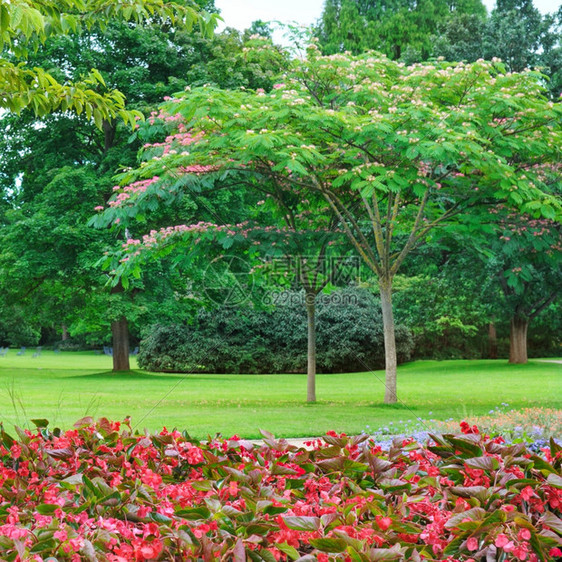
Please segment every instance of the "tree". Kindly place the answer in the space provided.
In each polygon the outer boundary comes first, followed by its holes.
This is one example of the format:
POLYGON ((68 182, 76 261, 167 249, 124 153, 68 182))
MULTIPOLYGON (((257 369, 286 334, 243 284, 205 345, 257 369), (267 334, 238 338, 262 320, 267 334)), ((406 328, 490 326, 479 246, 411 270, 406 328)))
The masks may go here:
POLYGON ((84 112, 88 119, 93 118, 100 128, 104 119, 113 119, 118 115, 126 121, 134 120, 134 115, 124 111, 124 96, 118 90, 105 90, 104 78, 94 69, 82 79, 72 82, 60 82, 48 71, 39 67, 29 67, 26 63, 29 52, 40 47, 49 37, 74 33, 116 20, 140 22, 156 17, 175 25, 190 27, 197 22, 208 30, 214 27, 215 19, 198 12, 194 7, 178 2, 164 2, 160 0, 133 0, 128 3, 109 3, 102 0, 47 0, 43 2, 32 0, 16 0, 0 5, 0 31, 2 50, 0 62, 0 81, 2 88, 0 107, 17 113, 28 107, 40 116, 58 110, 72 110, 79 114, 84 112))
MULTIPOLYGON (((561 202, 550 194, 536 165, 560 161, 562 108, 544 99, 537 73, 506 74, 501 65, 482 61, 471 65, 443 63, 405 66, 374 55, 321 57, 315 47, 310 48, 307 60, 296 60, 284 79, 269 92, 227 92, 212 88, 201 88, 184 93, 163 107, 168 113, 181 114, 192 129, 183 133, 196 139, 187 150, 167 150, 124 177, 126 183, 145 177, 141 198, 200 183, 237 181, 241 174, 289 185, 295 194, 320 195, 326 200, 359 256, 378 278, 383 313, 386 355, 386 403, 396 402, 396 357, 392 303, 393 279, 411 251, 424 242, 432 229, 452 221, 483 203, 490 205, 501 202, 552 218, 560 217, 561 202), (191 166, 204 166, 204 173, 196 174, 191 166)), ((137 245, 131 249, 131 258, 140 250, 137 245)))
MULTIPOLYGON (((21 241, 13 237, 18 230, 37 227, 45 218, 40 203, 27 209, 22 206, 41 195, 43 188, 64 169, 64 165, 83 166, 87 173, 96 175, 94 162, 98 164, 98 202, 104 202, 103 190, 109 189, 107 173, 113 173, 115 152, 111 152, 117 142, 118 118, 131 125, 143 114, 136 109, 124 110, 125 95, 114 86, 117 81, 127 89, 127 78, 134 82, 138 91, 139 70, 145 63, 146 57, 137 59, 136 76, 131 75, 130 60, 108 68, 110 88, 100 72, 89 64, 96 60, 101 68, 110 59, 119 59, 119 46, 135 35, 142 35, 140 22, 152 21, 176 33, 182 28, 190 29, 196 21, 207 31, 214 27, 215 17, 202 12, 197 6, 180 2, 167 3, 158 0, 134 1, 126 5, 93 1, 67 0, 60 2, 29 2, 19 0, 0 7, 0 25, 3 53, 0 75, 4 96, 0 100, 0 106, 13 112, 3 116, 2 123, 5 127, 6 158, 2 160, 3 205, 2 238, 21 246, 21 241), (88 123, 92 120, 103 133, 101 139, 88 123), (120 75, 112 74, 125 64, 129 66, 120 75), (44 145, 36 141, 43 133, 47 139, 44 145), (42 116, 43 122, 36 121, 35 116, 42 116), (100 56, 105 51, 106 59, 100 56)), ((54 282, 61 270, 68 274, 68 269, 46 268, 41 264, 30 272, 27 285, 36 288, 48 279, 54 282)), ((13 248, 4 246, 4 261, 13 265, 21 264, 27 267, 34 260, 26 261, 35 251, 27 247, 13 262, 13 248)), ((158 79, 151 87, 158 97, 148 94, 140 105, 141 110, 160 99, 163 88, 174 91, 175 87, 169 83, 158 91, 158 79)), ((140 49, 133 40, 134 48, 127 51, 129 57, 140 49)), ((78 270, 85 265, 76 260, 73 268, 78 270)), ((59 259, 47 260, 43 263, 56 264, 59 259)), ((128 369, 128 359, 119 366, 128 369)), ((158 68, 168 68, 162 61, 158 68)), ((47 240, 47 236, 41 236, 40 243, 47 240)), ((58 245, 46 245, 50 250, 58 245)))
MULTIPOLYGON (((196 261, 194 254, 200 255, 204 242, 216 242, 216 235, 229 252, 237 251, 231 236, 219 236, 222 231, 238 237, 238 253, 254 262, 261 272, 261 279, 267 278, 266 289, 303 289, 307 317, 308 355, 307 401, 316 402, 316 302, 318 294, 329 285, 334 285, 343 268, 346 249, 342 252, 342 232, 336 228, 335 219, 325 201, 318 197, 313 201, 310 195, 304 199, 287 186, 272 178, 268 181, 241 174, 237 181, 236 189, 246 188, 249 195, 243 199, 247 209, 246 220, 233 224, 223 221, 211 223, 205 222, 203 227, 188 229, 176 226, 185 236, 171 238, 163 235, 166 254, 177 248, 185 252, 187 244, 191 272, 196 261)), ((131 217, 144 217, 147 211, 153 213, 162 204, 173 207, 177 199, 172 193, 183 194, 181 190, 170 190, 164 198, 161 193, 146 191, 146 183, 128 185, 106 211, 92 222, 98 227, 118 223, 120 228, 131 223, 131 217)), ((178 136, 182 146, 190 146, 196 139, 182 133, 184 127, 176 115, 172 120, 170 114, 161 113, 161 118, 179 128, 180 133, 168 137, 166 142, 151 146, 145 145, 145 149, 156 149, 158 154, 175 153, 178 136)), ((228 277, 229 272, 217 281, 220 286, 238 281, 228 277)), ((200 188, 192 194, 187 186, 186 194, 195 200, 203 194, 200 188)), ((157 247, 151 243, 150 252, 153 259, 161 258, 157 247)), ((205 173, 213 170, 194 166, 192 172, 205 173)), ((217 191, 218 184, 212 183, 205 191, 217 191)), ((129 244, 134 248, 140 240, 132 240, 129 244)), ((137 259, 136 276, 141 274, 137 259)), ((215 213, 215 219, 224 214, 224 209, 222 213, 215 213)), ((111 267, 115 267, 114 262, 110 261, 111 267)))
POLYGON ((431 36, 435 33, 438 24, 458 14, 466 14, 485 16, 486 10, 481 0, 426 0, 419 2, 407 0, 326 0, 317 31, 321 49, 324 54, 331 54, 347 51, 357 54, 371 50, 377 50, 396 60, 407 54, 409 58, 413 55, 418 60, 424 60, 431 54, 431 36))
POLYGON ((494 211, 500 214, 496 229, 496 235, 489 238, 488 244, 492 253, 488 257, 488 270, 493 272, 501 287, 504 301, 504 310, 508 312, 510 324, 510 340, 509 363, 526 363, 528 359, 527 348, 527 335, 529 323, 558 298, 562 289, 562 232, 559 224, 545 219, 534 219, 525 215, 521 215, 501 209, 494 211))
POLYGON ((456 14, 440 23, 434 38, 432 51, 433 57, 442 56, 449 60, 460 60, 472 62, 480 58, 491 59, 500 57, 510 71, 520 72, 526 68, 538 69, 550 78, 546 84, 552 99, 557 100, 562 90, 562 13, 542 15, 531 0, 499 0, 491 15, 456 14))

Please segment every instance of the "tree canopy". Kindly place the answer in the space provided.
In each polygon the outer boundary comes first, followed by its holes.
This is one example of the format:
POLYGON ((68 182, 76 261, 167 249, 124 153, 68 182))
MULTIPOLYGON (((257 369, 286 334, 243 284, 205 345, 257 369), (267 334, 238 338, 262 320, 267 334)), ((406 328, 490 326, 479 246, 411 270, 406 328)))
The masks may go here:
POLYGON ((197 23, 208 31, 214 27, 215 17, 202 13, 193 5, 182 2, 166 2, 162 0, 132 0, 118 3, 105 0, 14 0, 0 4, 0 43, 2 50, 0 61, 0 82, 1 86, 0 107, 17 113, 27 107, 39 116, 58 110, 72 110, 79 114, 84 113, 88 119, 93 118, 100 128, 104 119, 113 119, 118 115, 124 120, 133 122, 136 114, 125 112, 123 93, 106 87, 105 81, 96 69, 92 69, 80 79, 73 81, 59 81, 49 70, 39 67, 32 67, 27 64, 27 57, 50 37, 79 32, 97 25, 103 27, 116 20, 139 22, 157 18, 172 25, 190 28, 197 23))
POLYGON ((392 59, 399 59, 409 50, 414 58, 421 59, 427 58, 431 52, 432 35, 436 32, 438 24, 458 14, 468 14, 483 18, 487 12, 481 0, 424 0, 420 2, 408 0, 326 0, 317 31, 321 49, 324 54, 331 54, 347 51, 357 54, 370 50, 376 50, 384 53, 392 59))

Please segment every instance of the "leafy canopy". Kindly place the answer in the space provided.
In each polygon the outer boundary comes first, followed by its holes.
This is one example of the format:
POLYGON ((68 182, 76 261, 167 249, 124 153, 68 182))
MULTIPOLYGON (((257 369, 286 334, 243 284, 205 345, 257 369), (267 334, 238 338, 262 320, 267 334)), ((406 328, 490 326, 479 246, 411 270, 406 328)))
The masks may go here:
POLYGON ((124 111, 124 96, 119 91, 107 89, 101 75, 94 69, 81 79, 73 82, 58 82, 46 68, 30 67, 25 63, 31 49, 38 49, 49 37, 79 32, 97 25, 103 27, 113 20, 139 22, 154 19, 166 20, 172 25, 190 28, 197 22, 206 30, 212 30, 216 21, 216 16, 208 15, 183 2, 167 2, 163 0, 130 0, 126 2, 114 2, 107 0, 14 0, 0 3, 0 45, 2 52, 0 63, 0 108, 16 112, 29 107, 36 115, 44 115, 59 109, 63 111, 70 110, 94 119, 99 128, 104 119, 112 119, 118 116, 132 124, 138 113, 124 111))
POLYGON ((393 276, 412 247, 424 241, 430 229, 479 204, 507 203, 538 217, 560 218, 561 203, 545 183, 543 168, 560 160, 561 133, 560 120, 561 108, 543 98, 538 73, 507 74, 500 63, 480 61, 469 65, 440 62, 407 66, 376 55, 336 55, 323 57, 312 47, 306 61, 295 61, 293 69, 270 92, 241 90, 235 92, 205 87, 185 92, 163 106, 166 113, 180 116, 192 129, 169 138, 169 143, 147 152, 148 160, 123 176, 123 183, 144 182, 142 190, 126 188, 98 222, 106 222, 135 213, 135 207, 147 208, 148 202, 194 185, 212 185, 251 176, 283 186, 303 196, 323 197, 338 215, 354 245, 367 264, 379 276, 393 276), (184 134, 190 135, 189 147, 184 146, 184 134))

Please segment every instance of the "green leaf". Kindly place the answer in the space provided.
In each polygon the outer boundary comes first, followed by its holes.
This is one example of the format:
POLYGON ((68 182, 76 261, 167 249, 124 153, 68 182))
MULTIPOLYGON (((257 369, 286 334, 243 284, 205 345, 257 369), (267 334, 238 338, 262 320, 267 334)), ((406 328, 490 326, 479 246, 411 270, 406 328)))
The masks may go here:
POLYGON ((54 504, 41 504, 37 506, 36 506, 35 510, 42 515, 52 515, 59 507, 58 505, 54 504))
POLYGON ((277 515, 283 513, 285 513, 288 509, 287 507, 279 506, 269 505, 262 510, 266 514, 273 515, 277 515))
POLYGON ((151 512, 149 516, 151 520, 157 523, 161 523, 166 524, 170 523, 174 520, 173 519, 162 514, 155 512, 151 512))
POLYGON ((539 470, 545 472, 557 474, 556 469, 549 463, 537 455, 534 455, 529 458, 533 462, 534 468, 539 470))
POLYGON ((49 425, 49 421, 46 419, 31 419, 31 422, 38 428, 45 428, 49 425))
POLYGON ((39 553, 44 552, 48 553, 53 552, 57 545, 56 541, 51 538, 45 540, 37 542, 33 546, 30 550, 30 552, 35 553, 39 553))
POLYGON ((550 473, 547 478, 547 483, 552 486, 559 489, 562 489, 562 477, 557 474, 553 473, 550 473))
POLYGON ((459 513, 452 515, 449 519, 445 524, 445 528, 450 529, 457 527, 462 521, 467 519, 471 521, 481 521, 485 517, 487 512, 481 508, 472 508, 472 509, 459 513))
POLYGON ((203 506, 200 507, 184 509, 181 509, 175 512, 175 515, 184 519, 191 520, 209 519, 211 513, 209 509, 203 506))
POLYGON ((10 16, 6 5, 2 4, 0 7, 0 34, 2 34, 9 28, 10 22, 10 16))
POLYGON ((475 443, 467 439, 460 438, 450 435, 444 435, 443 437, 452 445, 454 449, 460 451, 462 456, 466 455, 470 455, 470 457, 479 457, 483 456, 483 450, 475 443))
POLYGON ((276 548, 285 554, 292 560, 296 560, 301 556, 298 552, 293 546, 289 545, 285 542, 283 543, 276 543, 275 546, 276 548))
POLYGON ((302 516, 284 516, 283 519, 288 528, 295 530, 304 531, 317 531, 320 527, 320 520, 318 517, 302 516))
POLYGON ((102 114, 98 108, 94 108, 93 112, 93 116, 94 120, 96 126, 101 130, 103 126, 103 118, 102 114))
POLYGON ((346 551, 347 546, 346 542, 341 539, 329 538, 320 538, 318 539, 311 539, 309 542, 313 547, 323 552, 338 553, 346 551))

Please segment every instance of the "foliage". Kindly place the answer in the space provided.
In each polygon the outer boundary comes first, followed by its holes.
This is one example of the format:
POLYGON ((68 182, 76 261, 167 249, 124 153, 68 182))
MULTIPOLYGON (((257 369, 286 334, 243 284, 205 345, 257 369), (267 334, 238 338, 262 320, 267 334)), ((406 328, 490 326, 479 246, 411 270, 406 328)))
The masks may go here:
POLYGON ((41 335, 36 325, 27 318, 24 310, 16 305, 4 305, 0 310, 0 346, 24 346, 37 345, 41 335))
MULTIPOLYGON (((307 324, 303 293, 286 291, 273 298, 277 305, 271 312, 231 308, 200 312, 193 325, 163 325, 150 328, 141 343, 138 360, 140 367, 152 371, 227 373, 306 373, 307 359, 307 324)), ((317 361, 319 372, 329 373, 362 371, 381 368, 384 364, 384 351, 380 305, 377 299, 365 290, 348 289, 319 295, 317 309, 317 361)), ((414 344, 409 330, 404 326, 398 326, 397 333, 399 362, 408 361, 414 344)))
POLYGON ((488 18, 466 14, 455 14, 438 24, 438 30, 433 39, 432 55, 436 57, 442 56, 449 60, 475 61, 479 58, 491 59, 497 57, 501 59, 509 70, 518 72, 528 68, 540 69, 549 79, 546 85, 553 100, 557 100, 562 90, 562 22, 560 13, 543 15, 533 4, 532 0, 499 0, 488 18))
POLYGON ((540 456, 527 451, 523 445, 505 446, 501 437, 491 440, 463 421, 463 433, 434 436, 426 447, 406 439, 397 441, 387 454, 365 435, 354 438, 332 432, 309 444, 310 450, 296 447, 264 431, 264 444, 254 444, 234 436, 227 440, 215 438, 201 444, 184 432, 163 430, 157 435, 133 433, 129 424, 84 418, 71 431, 49 430, 47 419, 35 420, 36 432, 17 430, 17 440, 2 430, 0 449, 3 505, 0 514, 0 542, 6 559, 54 556, 65 561, 104 556, 111 561, 168 559, 245 560, 358 560, 479 560, 499 553, 503 560, 547 561, 560 554, 562 483, 559 475, 562 458, 562 448, 552 441, 540 456))
POLYGON ((562 289, 562 229, 559 223, 547 220, 534 220, 527 216, 514 213, 507 214, 501 208, 492 210, 499 218, 494 236, 489 236, 489 245, 493 253, 488 263, 489 270, 497 272, 506 302, 506 308, 515 316, 530 319, 534 317, 556 299, 562 289))
MULTIPOLYGON (((397 290, 393 298, 398 321, 410 327, 415 337, 415 357, 439 359, 454 358, 482 358, 482 333, 487 324, 489 315, 483 295, 486 291, 486 279, 475 270, 470 262, 458 254, 449 257, 435 269, 428 267, 423 275, 397 279, 397 290)), ((428 253, 424 252, 415 260, 428 258, 428 253)))
POLYGON ((45 68, 28 66, 26 62, 30 50, 36 49, 51 36, 65 35, 98 25, 102 26, 113 20, 140 22, 156 18, 174 25, 192 27, 197 21, 208 30, 214 28, 215 18, 207 17, 192 6, 181 2, 165 2, 161 0, 137 0, 127 4, 106 2, 102 0, 71 0, 38 2, 25 0, 17 0, 0 5, 0 43, 2 51, 0 78, 4 94, 0 103, 1 107, 17 113, 28 106, 36 115, 44 115, 59 109, 63 111, 71 110, 79 114, 84 113, 88 120, 92 118, 100 129, 103 121, 119 117, 132 124, 141 114, 124 110, 124 98, 121 92, 107 89, 104 80, 97 70, 92 69, 88 75, 74 82, 66 81, 60 82, 45 68))
POLYGON ((427 0, 423 2, 396 0, 375 1, 371 0, 326 0, 317 32, 323 54, 331 54, 349 51, 356 54, 370 50, 380 51, 393 59, 414 56, 416 60, 426 60, 431 51, 431 37, 439 24, 457 15, 469 14, 479 17, 485 16, 486 9, 480 0, 427 0))

